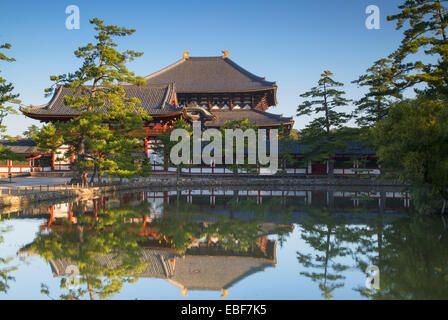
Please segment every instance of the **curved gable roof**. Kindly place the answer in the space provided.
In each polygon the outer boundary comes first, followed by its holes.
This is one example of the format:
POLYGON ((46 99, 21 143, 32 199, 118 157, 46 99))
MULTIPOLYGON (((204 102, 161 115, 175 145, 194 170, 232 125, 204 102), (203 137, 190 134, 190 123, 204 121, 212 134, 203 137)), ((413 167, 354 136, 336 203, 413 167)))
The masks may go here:
MULTIPOLYGON (((123 85, 127 97, 134 97, 139 99, 141 104, 135 106, 142 108, 151 115, 162 115, 180 112, 182 109, 170 103, 175 100, 176 91, 174 83, 155 86, 145 86, 123 85)), ((79 110, 72 108, 64 103, 64 96, 73 96, 73 90, 59 85, 53 96, 49 103, 39 106, 30 106, 26 108, 21 108, 22 112, 29 117, 37 119, 62 117, 67 118, 73 117, 79 115, 79 110)), ((100 111, 107 112, 107 106, 100 111)), ((75 96, 80 96, 78 92, 75 96)))
POLYGON ((161 84, 175 82, 178 93, 239 92, 258 91, 276 88, 276 83, 268 81, 249 72, 228 58, 219 57, 190 57, 182 59, 171 65, 157 72, 145 77, 145 79, 149 85, 161 84))

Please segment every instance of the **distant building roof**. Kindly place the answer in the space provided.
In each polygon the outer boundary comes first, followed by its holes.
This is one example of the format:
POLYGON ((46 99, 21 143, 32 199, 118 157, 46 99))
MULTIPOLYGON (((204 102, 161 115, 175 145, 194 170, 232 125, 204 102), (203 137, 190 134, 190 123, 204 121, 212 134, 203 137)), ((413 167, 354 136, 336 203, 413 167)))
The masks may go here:
POLYGON ((239 120, 243 120, 248 119, 252 123, 258 126, 278 126, 283 124, 285 125, 294 123, 292 117, 287 117, 253 109, 239 109, 237 110, 211 110, 211 113, 217 118, 213 120, 209 120, 204 123, 204 126, 209 127, 221 127, 228 121, 239 120))
MULTIPOLYGON (((350 141, 346 141, 347 147, 345 150, 337 150, 336 153, 338 155, 375 155, 376 151, 367 147, 366 147, 365 143, 361 142, 350 141)), ((303 144, 298 141, 295 141, 290 143, 279 142, 279 150, 280 152, 284 151, 288 151, 292 154, 301 155, 305 154, 307 151, 307 145, 303 144)))
POLYGON ((34 141, 30 139, 20 139, 15 141, 5 140, 0 140, 0 145, 3 145, 14 153, 22 155, 34 154, 38 153, 38 149, 34 141))
MULTIPOLYGON (((176 92, 175 85, 171 83, 162 85, 152 86, 123 85, 127 97, 133 97, 137 98, 141 101, 141 105, 135 105, 142 108, 152 116, 172 114, 173 113, 180 113, 182 109, 181 108, 171 104, 175 99, 176 92)), ((49 103, 39 106, 31 106, 27 108, 21 108, 21 110, 26 116, 41 120, 43 119, 48 120, 60 118, 70 118, 79 115, 79 110, 74 109, 64 103, 64 96, 73 96, 73 90, 59 85, 54 95, 49 103)), ((80 94, 75 94, 75 96, 80 96, 80 94)), ((102 111, 106 111, 105 107, 102 111)))
POLYGON ((271 89, 276 89, 276 83, 268 81, 251 73, 238 65, 229 58, 219 56, 217 57, 186 57, 163 69, 144 78, 148 84, 161 84, 175 82, 178 93, 201 93, 238 92, 257 91, 271 89))

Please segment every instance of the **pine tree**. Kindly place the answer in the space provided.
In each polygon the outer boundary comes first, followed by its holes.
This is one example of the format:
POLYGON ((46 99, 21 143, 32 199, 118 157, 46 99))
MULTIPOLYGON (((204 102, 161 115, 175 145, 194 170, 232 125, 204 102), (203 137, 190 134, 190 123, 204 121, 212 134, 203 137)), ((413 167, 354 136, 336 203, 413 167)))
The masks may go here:
MULTIPOLYGON (((18 100, 19 94, 13 93, 14 89, 13 83, 7 82, 7 80, 0 76, 0 138, 2 139, 15 140, 7 135, 6 134, 6 127, 4 121, 7 116, 11 114, 17 114, 16 109, 10 104, 19 104, 21 100, 18 100)), ((2 145, 0 148, 0 160, 24 160, 23 156, 18 156, 2 145)), ((4 53, 0 52, 0 61, 13 62, 16 60, 10 57, 7 57, 4 53)), ((1 45, 0 44, 0 49, 10 49, 12 44, 6 43, 1 45)))
POLYGON ((117 45, 114 38, 132 35, 136 30, 110 25, 104 25, 102 20, 95 18, 89 21, 94 25, 97 32, 94 44, 90 43, 83 47, 78 48, 75 52, 76 57, 82 59, 82 65, 76 72, 50 77, 54 82, 53 86, 45 91, 48 95, 52 93, 59 84, 73 89, 73 95, 64 97, 65 104, 78 111, 80 115, 65 123, 59 122, 49 125, 43 132, 43 136, 39 141, 41 147, 47 147, 54 151, 61 143, 67 144, 72 147, 65 156, 69 157, 73 154, 75 159, 74 164, 77 175, 74 179, 87 184, 87 170, 93 167, 95 173, 104 168, 110 173, 116 173, 122 176, 129 176, 138 171, 132 165, 135 161, 126 153, 128 161, 123 160, 120 153, 129 151, 130 146, 143 146, 142 140, 144 136, 135 136, 126 134, 132 132, 136 133, 150 117, 141 108, 136 107, 141 102, 136 98, 126 97, 122 83, 145 84, 143 78, 136 76, 126 68, 126 63, 132 61, 144 53, 128 50, 121 52, 116 50, 117 45), (63 138, 58 144, 54 145, 54 138, 45 134, 46 131, 54 131, 63 138), (45 141, 45 135, 51 140, 45 141), (120 123, 114 127, 113 123, 120 123), (126 169, 119 167, 125 165, 126 169))
POLYGON ((307 145, 305 159, 317 161, 328 161, 328 173, 331 177, 333 173, 334 162, 333 158, 337 150, 342 151, 346 146, 346 136, 340 131, 352 116, 348 113, 336 111, 336 108, 347 106, 350 101, 344 97, 345 92, 337 89, 343 87, 344 84, 336 81, 332 79, 333 73, 330 71, 324 71, 316 87, 313 87, 310 91, 300 95, 300 97, 310 99, 305 101, 297 107, 297 116, 317 114, 319 116, 311 121, 302 132, 301 141, 307 145))
POLYGON ((25 137, 29 139, 33 139, 34 136, 39 133, 40 129, 39 127, 35 125, 32 125, 28 127, 27 130, 23 132, 23 134, 25 137))
POLYGON ((391 102, 402 97, 401 92, 404 87, 403 82, 398 80, 400 74, 393 62, 391 59, 381 59, 376 61, 373 66, 367 69, 367 73, 361 76, 356 80, 351 82, 363 87, 368 87, 368 92, 359 100, 354 103, 357 107, 355 111, 357 124, 363 127, 371 125, 386 118, 391 102))
POLYGON ((400 11, 397 15, 388 16, 388 21, 397 21, 396 29, 399 30, 407 26, 407 28, 404 32, 404 37, 399 47, 391 56, 397 64, 401 64, 407 59, 412 59, 411 55, 417 54, 423 49, 426 56, 431 56, 430 62, 425 62, 420 60, 412 61, 401 67, 406 73, 404 78, 408 86, 412 86, 417 83, 424 83, 428 86, 425 91, 429 94, 436 95, 441 94, 448 95, 448 40, 446 30, 448 23, 448 12, 446 6, 439 0, 406 0, 403 4, 399 6, 400 11))

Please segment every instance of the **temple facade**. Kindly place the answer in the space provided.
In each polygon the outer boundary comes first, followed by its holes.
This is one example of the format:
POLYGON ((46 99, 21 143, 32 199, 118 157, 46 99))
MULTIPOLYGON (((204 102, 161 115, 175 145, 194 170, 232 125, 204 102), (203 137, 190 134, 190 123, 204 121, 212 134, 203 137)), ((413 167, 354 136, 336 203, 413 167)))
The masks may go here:
MULTIPOLYGON (((227 121, 247 119, 251 124, 267 130, 283 128, 291 131, 294 122, 292 118, 267 111, 277 105, 277 84, 255 75, 240 66, 230 59, 227 51, 223 49, 223 56, 205 57, 188 57, 189 52, 185 51, 180 60, 160 70, 145 77, 146 85, 142 86, 122 84, 127 97, 136 97, 142 103, 136 107, 142 107, 152 118, 145 126, 146 135, 143 152, 150 158, 154 171, 176 171, 176 168, 164 168, 153 150, 154 144, 159 143, 158 136, 170 127, 173 121, 182 117, 190 122, 200 121, 203 129, 223 127, 227 121)), ((0 165, 0 173, 21 173, 45 171, 71 171, 74 160, 61 157, 69 146, 62 146, 55 154, 39 153, 32 141, 18 141, 14 144, 7 147, 14 149, 20 149, 20 153, 28 158, 29 163, 19 163, 17 167, 12 160, 0 165), (28 148, 20 148, 18 144, 25 144, 28 148)), ((60 86, 56 89, 52 98, 46 105, 21 107, 21 111, 25 116, 44 122, 66 121, 79 115, 78 111, 65 104, 64 97, 72 95, 72 89, 60 86)), ((351 150, 337 154, 334 173, 338 175, 381 174, 376 161, 376 152, 357 146, 351 150), (364 159, 362 163, 351 158, 364 159)), ((304 157, 304 147, 297 142, 288 148, 295 160, 295 164, 281 163, 280 168, 284 174, 301 175, 308 175, 312 174, 325 175, 329 169, 325 164, 302 161, 304 157)), ((196 167, 181 169, 186 173, 211 174, 233 174, 233 171, 223 166, 194 166, 196 167)))
MULTIPOLYGON (((224 56, 208 57, 188 57, 188 51, 183 53, 182 59, 165 68, 146 77, 146 86, 139 86, 122 84, 127 97, 137 97, 141 102, 140 106, 153 118, 146 124, 145 153, 152 161, 154 170, 162 170, 159 161, 153 152, 153 145, 158 143, 157 136, 169 127, 172 122, 181 117, 191 122, 201 121, 203 128, 220 128, 228 121, 246 119, 255 126, 269 130, 282 126, 290 130, 294 123, 293 118, 266 112, 270 108, 277 104, 276 94, 277 88, 276 84, 249 72, 231 60, 227 51, 223 50, 224 56)), ((20 108, 25 116, 44 122, 66 121, 79 115, 79 111, 72 108, 64 103, 64 97, 72 95, 72 89, 59 86, 48 104, 20 108)), ((70 170, 74 159, 59 160, 61 155, 68 146, 62 146, 58 156, 52 155, 35 155, 36 159, 51 157, 51 171, 65 171, 70 170)), ((48 167, 40 168, 34 164, 40 162, 37 160, 30 163, 34 171, 49 171, 48 167)))
MULTIPOLYGON (((254 125, 268 129, 283 126, 291 129, 294 122, 292 118, 267 112, 265 111, 277 104, 276 94, 277 88, 276 84, 254 75, 231 60, 228 56, 228 52, 224 50, 224 55, 215 57, 188 57, 188 51, 184 53, 182 59, 165 68, 146 77, 146 86, 123 85, 127 97, 137 97, 141 102, 141 106, 154 120, 147 124, 148 138, 150 139, 160 134, 159 130, 176 118, 183 116, 190 121, 202 120, 205 127, 222 127, 226 121, 241 119, 247 119, 254 125)), ((21 110, 25 116, 44 122, 65 121, 74 117, 78 116, 77 111, 64 104, 64 97, 72 95, 71 88, 58 87, 49 103, 38 106, 30 106, 21 110)))

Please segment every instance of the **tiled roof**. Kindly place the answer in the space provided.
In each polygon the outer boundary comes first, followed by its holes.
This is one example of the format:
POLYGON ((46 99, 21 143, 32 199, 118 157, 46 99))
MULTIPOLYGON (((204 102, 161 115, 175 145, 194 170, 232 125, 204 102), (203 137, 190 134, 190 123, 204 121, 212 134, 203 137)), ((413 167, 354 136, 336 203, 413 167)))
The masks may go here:
POLYGON ((235 92, 256 91, 276 88, 275 82, 270 82, 247 71, 228 58, 220 57, 190 57, 182 59, 171 65, 144 78, 148 84, 161 84, 175 82, 178 93, 196 93, 219 92, 235 92))
MULTIPOLYGON (((366 147, 365 143, 361 142, 351 141, 346 141, 347 148, 344 150, 335 150, 336 155, 341 155, 339 156, 348 155, 375 155, 376 151, 367 147, 366 147)), ((284 150, 292 154, 300 155, 304 155, 307 151, 307 145, 301 143, 296 141, 289 143, 279 142, 279 148, 280 152, 284 150)))
MULTIPOLYGON (((166 85, 150 86, 145 86, 123 85, 127 97, 133 97, 137 98, 141 101, 141 105, 136 105, 136 107, 141 107, 151 115, 161 115, 173 113, 182 111, 180 108, 171 104, 174 99, 176 93, 174 84, 164 84, 166 85)), ((50 116, 54 117, 61 116, 75 116, 79 114, 79 110, 74 109, 64 103, 64 96, 73 96, 73 92, 71 88, 66 88, 62 86, 59 86, 51 100, 48 104, 37 106, 31 106, 27 108, 21 108, 21 111, 26 115, 32 117, 41 117, 50 116)), ((78 93, 74 96, 81 96, 78 93)), ((104 107, 102 111, 107 111, 104 107)))
POLYGON ((38 149, 34 141, 30 139, 22 139, 14 141, 6 140, 0 140, 0 145, 4 145, 7 148, 13 152, 17 154, 27 155, 28 154, 34 154, 38 153, 38 149))
POLYGON ((243 120, 248 119, 252 123, 259 126, 277 126, 283 124, 292 124, 293 122, 292 117, 283 117, 282 115, 278 115, 253 109, 240 109, 236 110, 211 110, 211 112, 217 119, 206 121, 204 125, 207 127, 220 127, 224 125, 226 121, 239 120, 243 120))
MULTIPOLYGON (((140 273, 134 275, 132 276, 144 277, 167 278, 172 278, 174 271, 173 266, 169 260, 176 257, 179 256, 171 252, 153 249, 144 249, 141 253, 141 260, 142 264, 147 264, 146 268, 140 273)), ((67 259, 56 259, 50 261, 50 265, 55 276, 62 276, 66 275, 67 267, 72 264, 76 264, 76 262, 72 262, 67 259)), ((99 256, 96 258, 99 264, 108 268, 115 268, 120 266, 120 260, 113 254, 108 254, 103 256, 99 256)))

